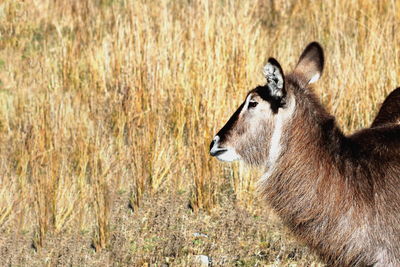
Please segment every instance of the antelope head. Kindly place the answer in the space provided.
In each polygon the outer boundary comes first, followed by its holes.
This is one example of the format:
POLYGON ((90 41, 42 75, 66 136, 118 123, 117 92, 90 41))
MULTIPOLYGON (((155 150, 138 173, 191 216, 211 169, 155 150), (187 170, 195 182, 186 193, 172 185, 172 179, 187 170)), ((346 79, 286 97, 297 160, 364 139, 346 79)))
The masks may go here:
POLYGON ((220 131, 215 136, 210 145, 210 154, 218 159, 222 161, 229 161, 242 160, 249 164, 256 165, 272 166, 279 158, 285 145, 285 138, 296 109, 296 102, 300 101, 298 92, 305 89, 309 84, 317 81, 322 73, 324 60, 323 51, 321 47, 318 43, 314 42, 308 45, 302 54, 294 70, 286 76, 277 60, 273 58, 270 58, 264 68, 263 72, 266 80, 266 84, 255 88, 248 92, 244 102, 239 107, 220 131))

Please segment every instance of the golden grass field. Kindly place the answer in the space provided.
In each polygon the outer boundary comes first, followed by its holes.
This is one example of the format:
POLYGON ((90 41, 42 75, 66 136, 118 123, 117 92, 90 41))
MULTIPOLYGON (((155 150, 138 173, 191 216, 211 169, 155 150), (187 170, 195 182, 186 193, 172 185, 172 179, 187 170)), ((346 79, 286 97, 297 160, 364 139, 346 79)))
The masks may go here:
POLYGON ((310 42, 316 40, 325 48, 326 64, 323 76, 315 88, 325 106, 334 115, 346 133, 370 124, 385 96, 400 83, 400 3, 396 1, 354 0, 318 1, 259 0, 255 1, 199 0, 81 0, 2 0, 0 4, 0 266, 194 266, 197 254, 212 257, 213 266, 319 266, 318 259, 306 248, 294 240, 257 194, 254 183, 261 173, 238 164, 223 164, 208 155, 208 146, 213 136, 226 121, 244 98, 247 91, 264 82, 262 68, 269 56, 277 57, 286 72, 293 68, 303 48, 310 42))

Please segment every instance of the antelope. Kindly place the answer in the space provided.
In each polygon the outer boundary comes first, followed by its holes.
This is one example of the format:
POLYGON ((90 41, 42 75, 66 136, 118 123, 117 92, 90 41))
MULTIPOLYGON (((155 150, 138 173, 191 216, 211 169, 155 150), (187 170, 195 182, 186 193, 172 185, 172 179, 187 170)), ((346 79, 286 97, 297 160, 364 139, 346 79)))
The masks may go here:
POLYGON ((285 75, 277 59, 270 58, 264 68, 266 84, 255 88, 248 92, 245 100, 213 139, 210 145, 210 154, 220 160, 228 162, 238 160, 263 168, 264 172, 258 184, 259 190, 270 206, 299 240, 315 251, 328 266, 400 266, 400 115, 400 89, 395 90, 385 101, 371 127, 360 130, 350 135, 345 135, 335 122, 335 118, 327 112, 313 92, 312 84, 318 81, 323 71, 324 59, 323 49, 316 41, 306 47, 293 71, 285 75))

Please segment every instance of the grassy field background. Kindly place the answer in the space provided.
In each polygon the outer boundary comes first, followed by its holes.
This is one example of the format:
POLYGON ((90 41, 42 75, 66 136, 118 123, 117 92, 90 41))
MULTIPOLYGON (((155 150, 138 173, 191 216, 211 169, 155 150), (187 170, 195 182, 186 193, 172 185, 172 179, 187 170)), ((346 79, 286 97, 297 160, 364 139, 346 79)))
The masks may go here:
POLYGON ((255 183, 261 172, 236 164, 223 164, 208 155, 208 145, 213 136, 243 100, 248 90, 264 82, 261 69, 269 56, 277 57, 286 72, 293 68, 303 48, 310 42, 316 40, 324 46, 326 57, 326 67, 322 78, 315 87, 322 101, 347 133, 370 124, 385 96, 399 84, 400 71, 399 2, 370 0, 300 1, 148 0, 2 0, 0 4, 0 266, 193 266, 199 254, 211 257, 215 266, 319 266, 317 258, 288 234, 280 222, 256 193, 255 183))

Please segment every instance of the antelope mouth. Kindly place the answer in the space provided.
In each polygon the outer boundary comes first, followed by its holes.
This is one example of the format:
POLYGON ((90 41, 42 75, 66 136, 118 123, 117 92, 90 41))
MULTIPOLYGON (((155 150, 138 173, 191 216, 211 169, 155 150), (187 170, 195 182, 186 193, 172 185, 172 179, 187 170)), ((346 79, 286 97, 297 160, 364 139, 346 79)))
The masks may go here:
POLYGON ((219 145, 220 138, 217 134, 214 139, 212 141, 210 145, 210 155, 217 158, 218 160, 228 162, 234 161, 240 159, 240 157, 236 152, 236 150, 230 147, 225 147, 221 148, 219 145))
POLYGON ((226 149, 220 149, 218 150, 210 150, 210 155, 216 157, 226 152, 228 150, 226 149))

